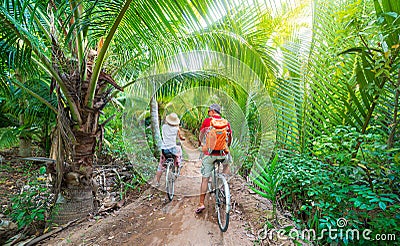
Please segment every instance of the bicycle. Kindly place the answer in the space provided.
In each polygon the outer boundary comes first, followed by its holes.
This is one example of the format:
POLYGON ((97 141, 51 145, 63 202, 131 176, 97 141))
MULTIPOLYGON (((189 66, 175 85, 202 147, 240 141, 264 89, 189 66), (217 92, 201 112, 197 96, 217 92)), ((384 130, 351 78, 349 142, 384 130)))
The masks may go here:
POLYGON ((166 168, 166 192, 168 197, 170 201, 172 201, 174 194, 174 184, 177 177, 179 177, 181 167, 175 165, 175 156, 173 153, 169 152, 164 152, 164 150, 163 149, 163 154, 166 160, 165 160, 163 164, 166 168))
POLYGON ((217 215, 219 228, 223 232, 227 231, 229 224, 229 214, 231 209, 230 198, 230 192, 228 183, 226 179, 223 174, 219 171, 221 165, 224 161, 224 159, 218 159, 213 162, 214 168, 211 175, 212 179, 208 184, 208 191, 210 194, 214 193, 215 197, 215 208, 217 215))

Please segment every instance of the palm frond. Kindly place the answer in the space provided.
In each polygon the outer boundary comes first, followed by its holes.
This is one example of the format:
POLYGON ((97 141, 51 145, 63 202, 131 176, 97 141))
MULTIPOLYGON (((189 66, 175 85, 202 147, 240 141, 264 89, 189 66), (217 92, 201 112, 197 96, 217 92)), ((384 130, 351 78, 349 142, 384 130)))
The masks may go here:
POLYGON ((0 128, 0 149, 3 149, 13 147, 17 145, 19 141, 19 136, 21 132, 20 129, 13 127, 8 127, 6 128, 0 128))

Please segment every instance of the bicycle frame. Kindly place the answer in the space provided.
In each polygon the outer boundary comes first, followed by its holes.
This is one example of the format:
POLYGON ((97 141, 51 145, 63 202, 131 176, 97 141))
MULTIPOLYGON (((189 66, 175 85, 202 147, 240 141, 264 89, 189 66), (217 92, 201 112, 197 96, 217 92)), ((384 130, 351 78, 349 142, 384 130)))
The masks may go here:
POLYGON ((172 201, 174 194, 174 185, 176 178, 180 175, 180 171, 179 167, 175 165, 175 161, 173 157, 166 157, 166 159, 164 163, 166 164, 166 189, 167 195, 170 201, 172 201))

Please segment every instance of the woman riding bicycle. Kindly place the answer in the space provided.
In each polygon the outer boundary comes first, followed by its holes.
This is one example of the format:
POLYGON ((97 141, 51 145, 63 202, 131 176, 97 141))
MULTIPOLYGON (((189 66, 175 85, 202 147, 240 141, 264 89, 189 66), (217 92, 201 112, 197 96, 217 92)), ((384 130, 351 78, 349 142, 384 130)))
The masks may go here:
POLYGON ((182 151, 181 147, 177 143, 177 137, 181 140, 185 140, 185 138, 181 135, 179 127, 180 121, 176 113, 170 113, 165 119, 165 121, 162 127, 162 142, 160 158, 159 164, 156 175, 156 187, 158 187, 162 173, 165 169, 163 165, 166 159, 163 153, 173 153, 175 161, 175 165, 181 166, 182 151))

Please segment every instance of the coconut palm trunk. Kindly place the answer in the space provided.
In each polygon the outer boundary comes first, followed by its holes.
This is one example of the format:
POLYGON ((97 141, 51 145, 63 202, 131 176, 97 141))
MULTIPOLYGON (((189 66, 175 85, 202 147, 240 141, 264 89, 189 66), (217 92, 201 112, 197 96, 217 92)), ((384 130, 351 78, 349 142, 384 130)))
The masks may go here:
MULTIPOLYGON (((23 157, 27 157, 31 156, 31 143, 32 141, 29 135, 25 134, 21 134, 19 138, 19 156, 23 157)), ((19 117, 19 123, 22 127, 24 124, 24 115, 22 112, 19 117)))
POLYGON ((160 129, 159 118, 158 107, 158 103, 155 97, 155 96, 151 98, 150 103, 151 126, 152 133, 154 141, 154 148, 156 152, 156 156, 161 150, 161 140, 160 129))
POLYGON ((72 125, 64 125, 65 119, 60 119, 57 126, 59 135, 57 137, 58 141, 57 162, 54 175, 56 177, 55 193, 58 194, 57 199, 57 203, 53 211, 53 222, 57 224, 64 224, 72 220, 81 218, 95 211, 94 198, 96 193, 95 186, 93 179, 93 163, 96 144, 96 133, 99 128, 98 120, 99 116, 99 112, 90 112, 92 113, 82 114, 82 119, 84 123, 81 127, 77 128, 72 125), (68 137, 62 137, 65 132, 69 132, 68 137), (69 142, 72 138, 73 140, 72 144, 69 142), (63 158, 61 155, 65 155, 63 158))

